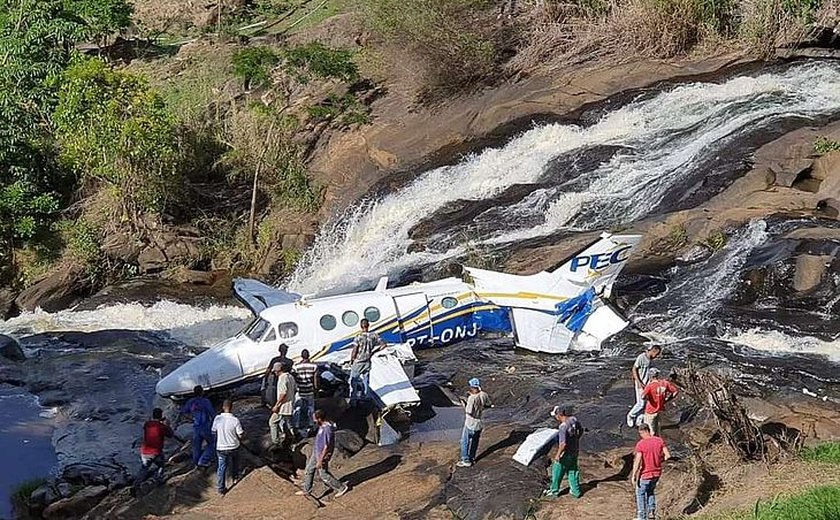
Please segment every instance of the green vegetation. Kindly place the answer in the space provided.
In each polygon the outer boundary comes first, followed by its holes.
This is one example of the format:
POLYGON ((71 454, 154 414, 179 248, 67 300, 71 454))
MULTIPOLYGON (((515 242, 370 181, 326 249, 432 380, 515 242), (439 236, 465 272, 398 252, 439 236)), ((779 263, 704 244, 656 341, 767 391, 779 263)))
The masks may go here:
POLYGON ((232 58, 233 70, 234 76, 245 81, 246 89, 252 86, 259 86, 269 81, 270 77, 270 71, 280 60, 279 55, 268 47, 262 46, 256 46, 254 47, 247 47, 235 52, 232 58))
POLYGON ((312 42, 305 45, 292 48, 286 51, 285 56, 287 67, 296 74, 299 80, 308 81, 312 76, 327 79, 337 79, 350 82, 357 81, 360 77, 356 64, 352 61, 353 55, 351 51, 331 49, 318 42, 312 42))
POLYGON ((840 517, 840 486, 821 486, 790 496, 778 496, 771 500, 757 502, 752 509, 714 515, 703 515, 686 517, 699 520, 834 520, 840 517))
POLYGON ((819 155, 824 155, 831 152, 836 151, 840 151, 840 141, 831 139, 827 137, 823 136, 819 136, 815 141, 814 146, 814 152, 819 155))
POLYGON ((18 484, 12 489, 11 496, 11 501, 17 517, 22 518, 29 518, 29 510, 30 500, 32 493, 48 481, 44 478, 37 478, 24 481, 18 484))
POLYGON ((712 251, 716 252, 724 248, 728 242, 728 236, 723 230, 718 230, 711 233, 707 236, 702 244, 712 251))
POLYGON ((803 458, 808 461, 825 463, 840 464, 840 442, 826 442, 813 447, 808 447, 803 449, 801 454, 803 458))
POLYGON ((55 113, 56 135, 61 150, 59 159, 71 170, 76 172, 84 187, 104 182, 113 192, 115 203, 115 218, 131 219, 141 212, 163 212, 178 201, 183 188, 176 122, 159 93, 149 87, 144 79, 128 73, 115 71, 99 59, 86 59, 74 63, 63 75, 55 113))
POLYGON ((495 2, 487 0, 418 0, 410 2, 399 0, 360 0, 360 7, 370 28, 397 45, 401 46, 411 53, 425 66, 428 85, 424 94, 436 98, 492 81, 499 73, 496 63, 499 58, 499 52, 492 23, 479 23, 483 20, 493 19, 495 2))
POLYGON ((357 97, 348 93, 343 96, 339 96, 334 94, 329 95, 322 103, 307 108, 309 115, 316 120, 324 120, 335 121, 340 127, 347 126, 354 124, 366 124, 370 122, 370 117, 368 108, 358 101, 357 97))

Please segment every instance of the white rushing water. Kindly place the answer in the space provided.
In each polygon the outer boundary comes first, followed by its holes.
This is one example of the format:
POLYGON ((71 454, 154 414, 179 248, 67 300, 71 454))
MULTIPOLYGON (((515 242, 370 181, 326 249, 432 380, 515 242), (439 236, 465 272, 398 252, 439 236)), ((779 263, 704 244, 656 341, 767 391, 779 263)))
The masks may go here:
POLYGON ((768 237, 766 221, 755 220, 731 237, 723 248, 706 261, 695 265, 680 269, 663 293, 642 301, 635 309, 631 318, 636 324, 662 337, 678 339, 700 333, 710 318, 730 296, 737 285, 741 269, 754 249, 765 242, 768 237))
POLYGON ((91 332, 105 330, 142 330, 166 332, 172 338, 186 345, 196 347, 207 347, 236 333, 252 315, 247 309, 240 307, 215 305, 203 308, 167 301, 160 301, 148 307, 138 303, 124 303, 102 306, 94 310, 66 310, 50 313, 39 310, 25 313, 6 321, 0 321, 0 333, 18 337, 47 332, 68 331, 91 332))
POLYGON ((563 227, 599 229, 642 217, 658 206, 669 189, 678 185, 735 138, 764 125, 795 116, 812 117, 840 111, 840 67, 827 62, 794 66, 782 72, 735 78, 721 84, 695 83, 677 87, 646 100, 634 102, 603 116, 601 120, 589 127, 565 124, 546 124, 523 133, 500 148, 484 150, 456 164, 424 172, 406 187, 380 199, 355 206, 333 224, 324 228, 286 284, 291 289, 306 293, 355 287, 361 281, 462 254, 463 245, 442 252, 410 251, 409 231, 421 220, 456 200, 480 200, 494 197, 512 185, 538 182, 550 160, 597 145, 623 146, 633 152, 620 154, 590 173, 588 186, 577 191, 548 190, 549 203, 535 204, 531 197, 512 207, 490 233, 477 238, 479 243, 505 243, 554 233, 563 227), (518 216, 536 213, 541 223, 524 227, 517 224, 518 216))
POLYGON ((734 343, 746 346, 752 349, 774 355, 783 355, 792 353, 822 355, 834 362, 840 362, 840 340, 827 341, 810 336, 793 336, 777 330, 766 330, 754 328, 746 331, 736 332, 726 335, 722 339, 734 343))

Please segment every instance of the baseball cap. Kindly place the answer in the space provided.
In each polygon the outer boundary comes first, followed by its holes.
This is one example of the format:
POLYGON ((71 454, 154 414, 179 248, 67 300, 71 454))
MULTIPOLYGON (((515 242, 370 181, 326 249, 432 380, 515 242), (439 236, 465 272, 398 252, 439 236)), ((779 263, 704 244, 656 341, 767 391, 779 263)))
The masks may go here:
POLYGON ((480 388, 480 382, 478 378, 471 378, 468 383, 471 388, 480 388))
POLYGON ((655 368, 650 368, 648 371, 649 376, 654 377, 660 376, 661 372, 659 369, 655 368))
POLYGON ((282 363, 280 362, 275 362, 272 367, 272 371, 275 372, 280 371, 282 367, 282 363))

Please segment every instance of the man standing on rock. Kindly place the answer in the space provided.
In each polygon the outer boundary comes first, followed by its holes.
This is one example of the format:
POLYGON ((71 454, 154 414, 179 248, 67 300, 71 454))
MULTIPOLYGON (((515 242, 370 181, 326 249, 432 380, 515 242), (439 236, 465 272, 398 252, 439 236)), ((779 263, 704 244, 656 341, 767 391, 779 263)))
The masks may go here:
POLYGON ((163 454, 164 443, 166 438, 174 438, 181 443, 185 441, 174 434, 173 430, 164 421, 162 408, 153 408, 152 419, 146 422, 143 427, 144 432, 143 439, 140 449, 141 467, 134 480, 133 492, 135 493, 153 470, 153 466, 157 467, 154 477, 159 484, 163 482, 165 460, 163 454))
POLYGON ((351 357, 350 392, 350 400, 351 404, 355 402, 359 391, 363 392, 362 398, 367 400, 369 392, 369 375, 371 368, 371 359, 373 354, 380 348, 385 346, 385 342, 381 339, 379 335, 373 332, 369 332, 369 321, 363 318, 360 322, 361 332, 355 337, 352 350, 351 357))
POLYGON ((656 501, 655 496, 655 489, 662 472, 662 461, 670 458, 670 453, 661 438, 653 436, 647 424, 642 424, 639 428, 640 441, 636 444, 632 474, 632 482, 636 493, 637 507, 637 516, 635 520, 655 520, 656 501))
POLYGON ((473 465, 476 459, 477 449, 483 427, 482 418, 484 409, 493 405, 487 393, 481 390, 479 378, 473 378, 468 381, 469 387, 469 396, 466 402, 465 409, 465 423, 462 431, 460 460, 455 464, 459 467, 469 467, 473 465))
POLYGON ((303 490, 295 493, 300 496, 312 493, 314 477, 316 470, 324 484, 336 492, 335 498, 339 498, 349 491, 349 486, 342 483, 329 472, 329 462, 333 454, 335 445, 334 425, 327 420, 324 411, 319 409, 314 412, 314 417, 318 430, 315 440, 312 453, 309 458, 306 465, 304 479, 302 484, 303 490))
POLYGON ((644 418, 644 423, 650 427, 652 435, 659 436, 660 432, 660 415, 664 410, 665 404, 678 395, 678 388, 669 380, 659 378, 660 371, 654 367, 649 370, 650 381, 643 391, 643 397, 646 402, 644 418))
POLYGON ((215 411, 210 401, 205 397, 203 388, 199 385, 194 388, 194 396, 183 405, 180 411, 182 415, 188 415, 192 416, 194 434, 192 442, 193 462, 198 468, 209 468, 214 452, 214 440, 211 428, 215 415, 215 411))
POLYGON ((553 458, 552 471, 552 478, 550 488, 544 492, 544 496, 551 497, 558 497, 560 485, 565 474, 568 474, 570 494, 577 499, 581 496, 580 481, 580 474, 578 462, 580 439, 583 433, 583 429, 577 418, 572 415, 571 408, 555 406, 551 413, 560 425, 558 429, 558 450, 553 458))
POLYGON ((626 421, 629 427, 638 426, 640 416, 642 415, 645 407, 645 400, 642 396, 644 389, 649 381, 649 371, 651 367, 651 362, 661 355, 661 346, 657 345, 652 345, 648 347, 646 352, 644 352, 637 357, 631 370, 636 396, 636 401, 627 416, 626 421))
POLYGON ((294 365, 293 372, 297 385, 298 397, 295 404, 294 419, 295 428, 306 431, 306 437, 310 434, 310 430, 312 423, 312 414, 314 411, 314 405, 315 395, 318 389, 318 384, 317 365, 310 361, 310 355, 309 350, 305 349, 301 351, 301 361, 294 365))
POLYGON ((272 442, 276 447, 288 441, 294 441, 294 433, 292 429, 292 420, 294 409, 294 397, 297 389, 295 380, 291 373, 291 363, 276 363, 272 370, 277 374, 277 396, 275 404, 271 407, 272 413, 269 419, 269 427, 272 442))
POLYGON ((239 479, 238 450, 240 446, 240 440, 245 433, 238 418, 232 414, 232 401, 228 399, 223 402, 222 408, 223 412, 215 418, 212 427, 212 432, 216 434, 217 441, 216 448, 218 457, 217 478, 217 490, 220 495, 226 494, 228 489, 226 485, 226 474, 229 466, 234 486, 239 479))

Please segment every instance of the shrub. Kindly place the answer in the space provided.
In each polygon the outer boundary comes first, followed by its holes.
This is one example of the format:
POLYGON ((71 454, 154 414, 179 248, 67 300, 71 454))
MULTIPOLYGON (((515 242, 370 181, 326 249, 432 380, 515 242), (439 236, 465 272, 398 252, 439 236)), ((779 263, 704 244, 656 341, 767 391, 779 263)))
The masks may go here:
POLYGON ((345 81, 352 82, 359 79, 359 74, 357 66, 353 61, 353 52, 345 50, 331 49, 318 42, 312 42, 305 45, 292 48, 287 50, 284 55, 287 67, 300 79, 305 80, 309 79, 309 75, 326 79, 339 79, 345 81))
POLYGON ((353 94, 348 93, 343 96, 339 96, 334 94, 329 95, 326 100, 319 104, 307 107, 307 111, 312 118, 320 120, 327 120, 336 122, 338 126, 346 126, 354 124, 366 124, 370 122, 370 116, 367 107, 361 103, 353 94))
POLYGON ((274 51, 268 47, 262 46, 246 47, 235 52, 232 58, 233 70, 234 76, 245 81, 246 89, 252 86, 259 86, 269 81, 271 69, 280 62, 280 56, 274 51))
POLYGON ((714 252, 718 251, 724 248, 728 242, 728 237, 726 233, 720 230, 718 230, 709 234, 703 242, 703 244, 710 250, 714 252))
POLYGON ((383 37, 417 54, 426 69, 429 86, 425 95, 435 97, 471 88, 494 79, 498 73, 496 62, 498 58, 496 45, 490 32, 481 28, 493 25, 481 22, 483 17, 492 17, 491 8, 494 3, 483 0, 414 0, 410 2, 399 0, 362 0, 360 4, 369 26, 383 37))
POLYGON ((840 151, 840 141, 834 140, 824 136, 820 136, 815 140, 814 147, 814 152, 819 155, 824 155, 831 152, 836 151, 840 151))
POLYGON ((11 495, 11 499, 13 507, 18 516, 24 518, 29 516, 29 511, 30 501, 32 493, 48 481, 44 478, 37 478, 24 481, 16 485, 12 490, 11 495))
POLYGON ((85 59, 74 64, 65 72, 54 117, 60 149, 60 156, 64 163, 78 173, 87 186, 102 182, 114 190, 120 217, 131 217, 142 211, 162 212, 174 206, 183 189, 178 134, 174 118, 168 110, 161 95, 150 88, 143 78, 128 73, 115 71, 99 59, 85 59))

